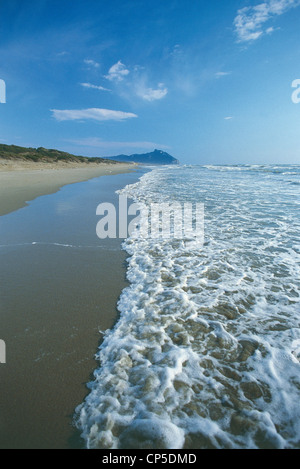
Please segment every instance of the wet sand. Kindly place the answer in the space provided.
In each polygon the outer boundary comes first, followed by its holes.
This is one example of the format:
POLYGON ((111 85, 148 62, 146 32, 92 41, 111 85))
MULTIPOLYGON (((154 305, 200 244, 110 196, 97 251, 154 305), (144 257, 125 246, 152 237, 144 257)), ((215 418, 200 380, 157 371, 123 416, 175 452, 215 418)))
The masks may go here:
POLYGON ((94 177, 124 173, 134 170, 135 166, 128 164, 79 164, 75 165, 63 163, 52 164, 34 163, 10 164, 8 163, 4 164, 0 159, 0 216, 6 214, 23 207, 30 201, 40 196, 57 192, 64 185, 88 180, 94 177))
POLYGON ((139 175, 138 171, 130 173, 98 178, 64 187, 57 193, 38 198, 22 209, 0 218, 0 338, 6 342, 7 364, 0 364, 0 448, 81 448, 83 443, 72 423, 75 408, 82 402, 88 392, 86 385, 92 378, 92 372, 99 366, 94 357, 102 338, 100 332, 112 327, 118 317, 117 302, 122 289, 126 286, 126 253, 121 250, 121 240, 99 240, 96 236, 96 206, 103 201, 117 203, 116 190, 136 181, 139 175))

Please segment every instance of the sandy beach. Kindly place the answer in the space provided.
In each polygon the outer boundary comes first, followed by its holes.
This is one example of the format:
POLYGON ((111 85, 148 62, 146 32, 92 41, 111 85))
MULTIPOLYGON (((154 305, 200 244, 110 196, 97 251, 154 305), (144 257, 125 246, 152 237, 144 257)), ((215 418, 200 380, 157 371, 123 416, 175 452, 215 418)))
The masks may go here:
POLYGON ((6 160, 0 160, 0 216, 11 212, 25 206, 27 202, 35 199, 40 196, 57 192, 62 186, 88 180, 92 178, 107 175, 125 173, 134 169, 134 165, 130 164, 114 164, 110 163, 106 164, 79 164, 57 163, 53 164, 49 163, 43 163, 23 162, 17 163, 6 160))
POLYGON ((117 302, 123 288, 127 286, 126 275, 126 253, 121 250, 121 239, 99 240, 96 235, 96 206, 102 201, 118 203, 117 190, 138 179, 138 171, 132 171, 132 166, 119 164, 84 168, 1 171, 0 176, 0 191, 1 215, 25 206, 26 201, 33 200, 25 208, 0 217, 0 338, 6 342, 7 362, 0 366, 0 448, 81 448, 83 442, 72 425, 74 411, 88 393, 86 385, 91 379, 92 373, 98 366, 94 358, 102 336, 100 332, 111 328, 118 317, 117 302))

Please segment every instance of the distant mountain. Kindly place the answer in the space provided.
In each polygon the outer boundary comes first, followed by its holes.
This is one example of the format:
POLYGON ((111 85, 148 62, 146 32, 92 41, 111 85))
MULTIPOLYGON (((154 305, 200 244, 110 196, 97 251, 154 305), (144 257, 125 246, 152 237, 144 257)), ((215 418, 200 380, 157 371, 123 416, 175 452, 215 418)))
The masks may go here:
POLYGON ((131 162, 143 164, 156 165, 177 165, 181 163, 176 159, 167 153, 163 151, 157 149, 152 152, 143 154, 134 154, 129 156, 127 155, 121 155, 112 157, 113 161, 126 162, 131 162))

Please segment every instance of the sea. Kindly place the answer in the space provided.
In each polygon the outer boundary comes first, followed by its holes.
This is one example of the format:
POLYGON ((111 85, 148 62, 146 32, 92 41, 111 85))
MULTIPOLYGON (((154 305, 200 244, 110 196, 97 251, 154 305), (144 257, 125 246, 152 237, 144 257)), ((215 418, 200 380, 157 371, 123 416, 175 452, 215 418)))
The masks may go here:
POLYGON ((99 367, 95 370, 86 399, 76 410, 75 421, 87 448, 118 449, 277 449, 300 448, 300 165, 216 165, 197 166, 183 165, 148 168, 136 183, 127 186, 120 192, 133 200, 146 205, 179 202, 199 203, 204 205, 204 243, 194 242, 190 233, 183 239, 139 237, 133 233, 122 243, 127 255, 127 278, 130 284, 122 291, 118 304, 119 318, 113 329, 106 331, 97 355, 99 367))

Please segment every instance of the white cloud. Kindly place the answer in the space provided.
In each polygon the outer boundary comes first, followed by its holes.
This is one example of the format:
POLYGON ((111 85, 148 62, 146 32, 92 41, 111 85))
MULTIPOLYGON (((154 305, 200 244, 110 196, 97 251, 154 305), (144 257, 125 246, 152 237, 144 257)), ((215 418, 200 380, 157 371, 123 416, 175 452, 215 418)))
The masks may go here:
POLYGON ((136 149, 144 149, 153 150, 154 148, 169 149, 171 148, 166 145, 152 142, 144 141, 127 142, 113 141, 105 141, 97 137, 92 137, 90 138, 86 138, 74 140, 67 140, 70 142, 77 145, 82 146, 87 146, 108 149, 114 148, 115 149, 129 148, 136 149))
POLYGON ((264 24, 273 18, 281 15, 291 9, 300 6, 300 0, 266 0, 266 1, 255 6, 247 7, 240 9, 234 21, 235 30, 238 38, 238 42, 242 42, 255 41, 265 33, 269 34, 273 32, 274 28, 270 27, 264 30, 264 24))
POLYGON ((99 68, 100 64, 93 60, 89 59, 85 59, 84 62, 87 65, 91 67, 98 68, 99 68))
POLYGON ((88 83, 80 83, 81 86, 87 88, 100 90, 105 91, 112 91, 108 89, 101 86, 95 85, 88 83))
POLYGON ((126 119, 139 117, 135 114, 121 111, 117 111, 105 109, 95 108, 90 109, 74 110, 51 110, 53 116, 57 121, 80 120, 88 120, 105 121, 112 120, 121 121, 126 119))
POLYGON ((224 120, 231 120, 234 118, 230 116, 227 117, 225 117, 224 120))
POLYGON ((115 81, 118 82, 122 81, 130 72, 126 67, 121 61, 118 61, 117 63, 112 66, 109 70, 108 75, 105 76, 105 78, 111 81, 115 81))

